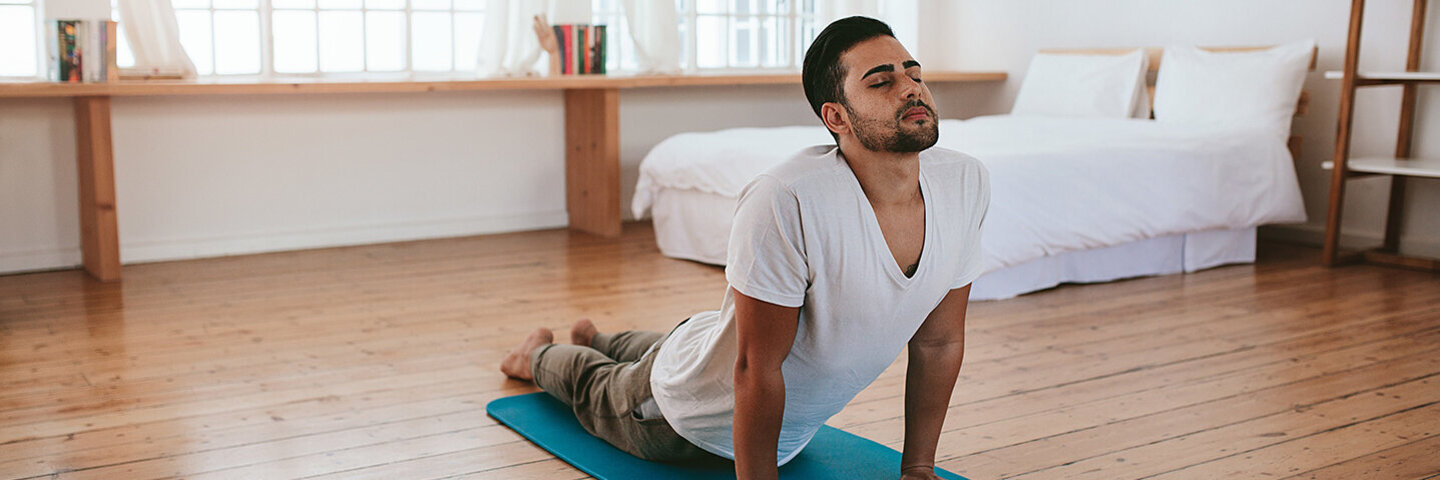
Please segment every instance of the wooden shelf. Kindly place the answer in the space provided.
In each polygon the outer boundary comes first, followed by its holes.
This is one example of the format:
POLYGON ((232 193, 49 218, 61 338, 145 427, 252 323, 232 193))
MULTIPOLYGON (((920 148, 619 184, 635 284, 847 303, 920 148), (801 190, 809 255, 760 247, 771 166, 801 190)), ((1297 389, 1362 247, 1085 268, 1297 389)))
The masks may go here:
MULTIPOLYGON (((1440 159, 1410 159, 1387 157, 1358 157, 1347 160, 1347 166, 1350 171, 1369 173, 1421 177, 1440 178, 1440 159)), ((1333 168, 1333 161, 1322 162, 1322 168, 1328 170, 1333 168)))
MULTIPOLYGON (((601 75, 467 79, 414 80, 348 80, 303 78, 263 81, 252 79, 206 79, 187 81, 159 80, 80 84, 44 82, 22 82, 0 83, 0 98, 41 97, 201 95, 263 94, 395 93, 444 91, 622 89, 656 87, 745 85, 800 85, 801 74, 792 72, 767 74, 633 75, 601 75)), ((1006 72, 927 72, 924 80, 933 83, 996 82, 1008 79, 1006 72)))
MULTIPOLYGON (((1383 85, 1440 82, 1440 72, 1357 72, 1357 85, 1383 85)), ((1326 79, 1338 80, 1343 79, 1344 75, 1343 71, 1326 71, 1324 75, 1326 79)))

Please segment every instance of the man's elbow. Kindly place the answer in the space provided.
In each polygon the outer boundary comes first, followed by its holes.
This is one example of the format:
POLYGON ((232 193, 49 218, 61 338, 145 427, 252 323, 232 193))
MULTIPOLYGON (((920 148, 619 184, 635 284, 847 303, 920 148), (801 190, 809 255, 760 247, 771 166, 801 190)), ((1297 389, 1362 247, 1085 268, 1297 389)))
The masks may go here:
POLYGON ((781 366, 779 362, 767 361, 757 361, 742 355, 736 359, 734 370, 734 381, 736 388, 740 388, 755 385, 764 385, 782 379, 781 366))
POLYGON ((917 357, 921 359, 946 359, 954 361, 961 361, 964 354, 964 341, 919 342, 913 341, 909 343, 910 353, 912 357, 917 357))

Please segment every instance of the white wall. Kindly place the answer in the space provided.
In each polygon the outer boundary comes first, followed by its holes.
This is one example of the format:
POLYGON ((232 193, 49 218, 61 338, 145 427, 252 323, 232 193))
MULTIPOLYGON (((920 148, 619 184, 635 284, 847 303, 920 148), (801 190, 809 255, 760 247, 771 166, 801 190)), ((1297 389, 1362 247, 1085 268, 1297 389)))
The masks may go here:
MULTIPOLYGON (((563 102, 559 91, 289 96, 227 96, 114 98, 112 114, 122 260, 129 263, 558 227, 566 225, 563 182, 563 102)), ((72 103, 55 99, 0 99, 0 273, 70 267, 80 264, 72 103)), ((741 126, 795 125, 814 121, 799 86, 652 88, 621 93, 623 205, 626 215, 640 160, 652 145, 673 133, 741 126)))
MULTIPOLYGON (((1011 73, 1006 85, 981 93, 980 103, 966 104, 982 114, 1008 112, 1032 54, 1039 48, 1161 46, 1179 44, 1204 45, 1267 45, 1305 38, 1315 38, 1320 48, 1319 66, 1305 82, 1312 101, 1309 114, 1295 120, 1294 132, 1303 137, 1302 155, 1295 162, 1310 219, 1306 225, 1262 229, 1263 235, 1319 242, 1324 231, 1330 176, 1319 164, 1332 158, 1340 81, 1322 79, 1323 71, 1342 68, 1348 26, 1349 2, 1298 0, 961 0, 922 2, 920 58, 944 69, 999 69, 1011 73)), ((1403 70, 1411 7, 1410 0, 1371 0, 1365 13, 1361 69, 1403 70)), ((1398 87, 1362 89, 1357 105, 1352 155, 1393 155, 1399 100, 1398 87)), ((1377 245, 1382 234, 1389 179, 1350 180, 1344 218, 1347 246, 1377 245)), ((1410 181, 1402 251, 1440 257, 1440 215, 1434 214, 1440 202, 1440 182, 1428 178, 1410 181)), ((1440 128, 1440 98, 1422 88, 1412 153, 1418 156, 1440 156, 1440 141, 1433 140, 1440 128)), ((1440 69, 1440 44, 1434 31, 1440 28, 1440 9, 1430 8, 1424 70, 1440 69)))

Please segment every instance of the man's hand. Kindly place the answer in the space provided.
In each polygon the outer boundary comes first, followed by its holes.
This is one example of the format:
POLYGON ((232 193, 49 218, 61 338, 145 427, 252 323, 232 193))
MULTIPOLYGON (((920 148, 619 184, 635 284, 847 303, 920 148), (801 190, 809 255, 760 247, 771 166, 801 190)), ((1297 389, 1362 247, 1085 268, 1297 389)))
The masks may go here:
POLYGON ((902 470, 901 480, 939 480, 942 478, 934 473, 934 467, 909 467, 902 470))

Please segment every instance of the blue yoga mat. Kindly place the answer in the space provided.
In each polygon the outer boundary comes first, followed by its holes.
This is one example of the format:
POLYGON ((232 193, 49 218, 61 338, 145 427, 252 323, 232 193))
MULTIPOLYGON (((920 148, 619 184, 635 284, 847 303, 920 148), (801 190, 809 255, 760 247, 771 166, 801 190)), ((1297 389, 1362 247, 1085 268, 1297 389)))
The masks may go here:
MULTIPOLYGON (((495 399, 487 404, 486 411, 490 416, 576 468, 601 480, 646 479, 734 479, 734 463, 723 459, 702 464, 661 463, 642 460, 616 448, 585 431, 568 406, 543 392, 495 399)), ((824 426, 802 452, 780 469, 781 479, 898 479, 901 453, 878 443, 829 426, 824 426)), ((937 468, 936 473, 944 479, 967 480, 962 476, 937 468)))

